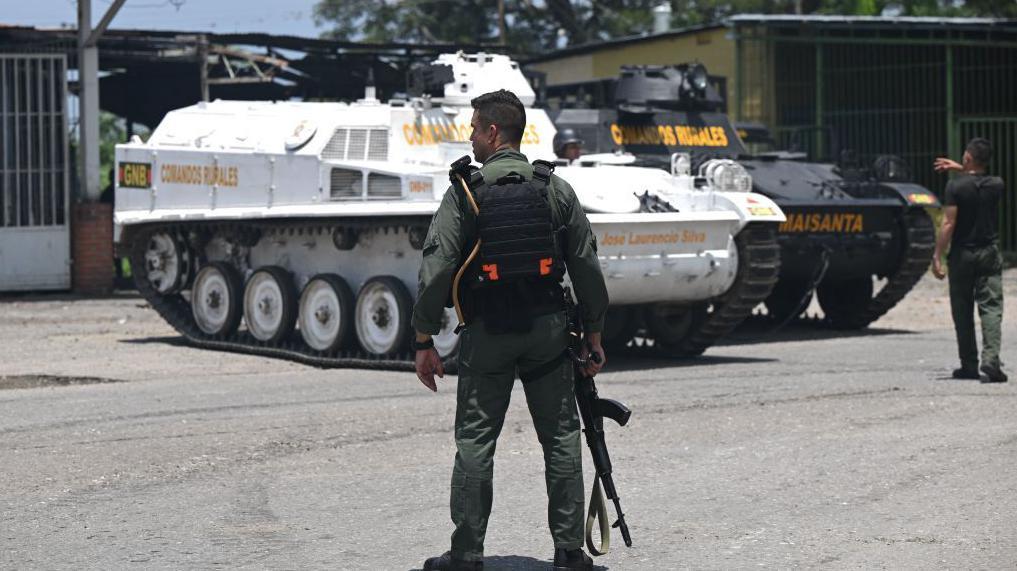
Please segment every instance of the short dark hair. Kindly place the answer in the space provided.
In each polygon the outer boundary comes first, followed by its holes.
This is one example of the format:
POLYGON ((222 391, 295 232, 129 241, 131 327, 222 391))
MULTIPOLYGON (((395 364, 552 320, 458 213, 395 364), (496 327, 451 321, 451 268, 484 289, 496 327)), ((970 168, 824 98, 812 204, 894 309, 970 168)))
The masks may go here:
POLYGON ((991 143, 987 138, 975 137, 970 140, 966 146, 966 150, 971 156, 974 162, 983 167, 988 166, 992 155, 992 147, 991 143))
POLYGON ((525 108, 516 95, 510 91, 502 89, 497 91, 486 93, 472 99, 471 104, 476 111, 481 122, 485 125, 496 125, 501 133, 505 142, 519 146, 526 124, 525 108))

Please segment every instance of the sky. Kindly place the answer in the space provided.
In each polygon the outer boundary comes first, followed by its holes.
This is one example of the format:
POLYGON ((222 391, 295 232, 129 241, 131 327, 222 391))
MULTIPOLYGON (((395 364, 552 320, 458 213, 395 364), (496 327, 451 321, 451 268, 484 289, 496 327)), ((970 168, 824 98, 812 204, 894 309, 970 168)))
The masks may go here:
MULTIPOLYGON (((317 0, 127 0, 109 26, 114 29, 155 29, 216 32, 221 33, 254 32, 311 37, 318 37, 324 29, 315 27, 312 15, 317 0)), ((76 27, 77 15, 77 0, 0 0, 0 25, 20 25, 40 27, 76 27)), ((93 23, 97 23, 111 4, 111 0, 92 0, 93 23)))

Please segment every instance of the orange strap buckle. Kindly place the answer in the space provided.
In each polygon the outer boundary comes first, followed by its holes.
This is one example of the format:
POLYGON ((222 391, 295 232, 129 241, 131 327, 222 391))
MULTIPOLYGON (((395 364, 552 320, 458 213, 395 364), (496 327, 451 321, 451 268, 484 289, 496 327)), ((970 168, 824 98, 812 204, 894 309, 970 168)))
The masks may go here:
POLYGON ((540 275, 550 275, 552 270, 553 258, 545 258, 540 260, 540 275))
POLYGON ((499 280, 498 269, 497 264, 486 264, 482 266, 483 272, 487 273, 489 280, 494 281, 499 280))

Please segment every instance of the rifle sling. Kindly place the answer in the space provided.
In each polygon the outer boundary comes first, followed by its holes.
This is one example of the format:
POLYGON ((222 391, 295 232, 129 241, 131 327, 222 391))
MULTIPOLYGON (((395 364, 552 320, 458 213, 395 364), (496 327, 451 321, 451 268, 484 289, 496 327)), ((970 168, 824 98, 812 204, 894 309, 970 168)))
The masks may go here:
POLYGON ((610 545, 610 525, 608 521, 608 515, 599 475, 595 475, 585 527, 585 539, 586 545, 592 556, 601 556, 608 552, 610 545), (601 542, 599 546, 594 545, 592 531, 596 518, 600 521, 600 532, 601 542))

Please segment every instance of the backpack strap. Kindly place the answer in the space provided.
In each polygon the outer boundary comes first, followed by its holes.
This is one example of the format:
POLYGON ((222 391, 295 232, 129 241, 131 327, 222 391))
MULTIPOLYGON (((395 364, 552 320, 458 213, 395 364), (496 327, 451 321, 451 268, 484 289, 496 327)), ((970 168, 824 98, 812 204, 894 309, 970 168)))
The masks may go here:
POLYGON ((554 164, 544 160, 537 159, 532 163, 533 169, 533 177, 545 184, 549 184, 551 175, 555 168, 554 164))
POLYGON ((554 164, 548 161, 538 159, 532 162, 533 170, 533 180, 539 184, 538 189, 542 189, 546 186, 548 193, 548 199, 552 210, 556 218, 560 228, 565 228, 566 222, 561 212, 554 187, 551 181, 551 176, 555 168, 554 164))
POLYGON ((460 210, 468 217, 473 216, 474 212, 471 204, 467 196, 467 192, 472 192, 474 199, 480 190, 485 187, 483 175, 479 168, 472 166, 470 156, 464 156, 450 164, 449 179, 453 189, 458 190, 457 194, 460 210), (463 188, 460 179, 465 182, 468 188, 463 188))

